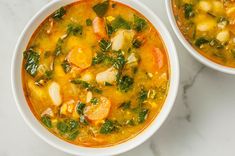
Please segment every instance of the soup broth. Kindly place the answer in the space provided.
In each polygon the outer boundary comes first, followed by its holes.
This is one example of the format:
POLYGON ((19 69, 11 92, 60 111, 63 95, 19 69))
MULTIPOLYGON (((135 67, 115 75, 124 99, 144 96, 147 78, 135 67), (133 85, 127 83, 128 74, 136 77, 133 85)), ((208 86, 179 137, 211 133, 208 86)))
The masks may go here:
POLYGON ((173 10, 177 24, 182 33, 192 46, 201 54, 211 60, 219 64, 230 67, 235 67, 235 20, 235 4, 233 0, 179 0, 172 0, 173 4, 173 10))
POLYGON ((37 119, 52 133, 58 137, 66 141, 80 146, 93 147, 102 147, 109 146, 123 142, 135 136, 148 126, 161 110, 168 92, 169 80, 169 72, 167 52, 159 34, 150 22, 138 12, 118 2, 112 1, 88 0, 82 0, 59 9, 47 18, 38 28, 33 35, 24 54, 24 59, 22 67, 23 86, 26 98, 31 109, 37 119))

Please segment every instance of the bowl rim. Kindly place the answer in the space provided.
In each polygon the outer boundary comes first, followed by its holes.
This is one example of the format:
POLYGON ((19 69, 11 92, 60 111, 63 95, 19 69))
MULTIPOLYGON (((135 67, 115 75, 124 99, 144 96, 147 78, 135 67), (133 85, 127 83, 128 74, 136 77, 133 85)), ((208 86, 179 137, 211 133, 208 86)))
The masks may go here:
POLYGON ((235 74, 235 68, 229 67, 222 65, 219 64, 214 62, 202 55, 193 47, 192 46, 185 38, 181 32, 177 24, 173 13, 172 4, 172 0, 165 0, 165 5, 168 18, 170 22, 170 24, 173 30, 177 37, 180 41, 181 43, 194 58, 200 62, 208 67, 209 67, 215 70, 228 74, 235 74))
POLYGON ((27 125, 31 128, 33 132, 49 144, 62 151, 75 155, 90 155, 97 156, 116 155, 130 150, 136 147, 141 144, 153 135, 160 127, 166 119, 170 112, 174 104, 177 95, 179 84, 179 64, 178 57, 174 43, 172 38, 170 34, 165 26, 158 16, 144 4, 137 0, 113 0, 122 3, 138 11, 146 17, 154 26, 158 31, 164 43, 167 50, 168 54, 170 73, 170 84, 167 97, 163 106, 159 113, 151 123, 151 124, 136 136, 124 142, 108 147, 99 148, 85 147, 78 146, 67 142, 60 139, 56 136, 52 134, 38 122, 29 108, 26 100, 23 93, 21 71, 21 66, 23 57, 21 52, 25 49, 32 34, 43 20, 56 10, 62 6, 70 4, 79 0, 54 0, 47 4, 34 15, 25 27, 22 32, 16 44, 11 64, 11 82, 13 95, 17 108, 27 125))

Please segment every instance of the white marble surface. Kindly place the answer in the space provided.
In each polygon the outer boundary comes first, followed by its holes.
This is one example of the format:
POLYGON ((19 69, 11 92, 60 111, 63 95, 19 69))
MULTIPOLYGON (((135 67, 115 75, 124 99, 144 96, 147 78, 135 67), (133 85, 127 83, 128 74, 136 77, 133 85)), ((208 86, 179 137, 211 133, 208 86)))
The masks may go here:
MULTIPOLYGON (((145 3, 163 20, 171 32, 177 46, 181 67, 181 80, 179 93, 173 109, 170 115, 165 123, 155 135, 145 143, 132 151, 122 154, 122 156, 213 156, 235 156, 235 97, 234 93, 235 83, 235 77, 212 70, 200 64, 191 57, 178 41, 173 33, 166 16, 164 0, 141 0, 145 3)), ((70 156, 50 146, 39 138, 27 127, 17 110, 12 96, 10 84, 10 64, 15 44, 18 37, 23 28, 31 17, 44 5, 51 0, 0 0, 0 100, 0 156, 54 156, 70 156)))

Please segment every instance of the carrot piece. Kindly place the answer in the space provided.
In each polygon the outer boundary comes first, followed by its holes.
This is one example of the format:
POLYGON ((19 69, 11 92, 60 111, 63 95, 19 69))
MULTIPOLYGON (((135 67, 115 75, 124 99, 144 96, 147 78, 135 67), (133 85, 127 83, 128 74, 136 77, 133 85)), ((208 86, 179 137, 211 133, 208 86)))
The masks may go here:
POLYGON ((155 60, 155 66, 157 70, 161 69, 164 65, 164 55, 160 49, 155 47, 154 46, 152 53, 155 60))
POLYGON ((105 22, 103 18, 96 17, 93 21, 93 28, 94 32, 97 36, 98 40, 101 40, 103 38, 107 39, 108 38, 105 26, 105 22))
POLYGON ((92 53, 91 49, 84 47, 86 48, 82 47, 84 48, 77 46, 73 48, 72 49, 69 53, 67 57, 68 62, 69 62, 74 65, 80 68, 81 69, 85 69, 91 66, 92 62, 92 53))
POLYGON ((96 105, 88 106, 86 110, 85 111, 85 115, 89 120, 94 121, 102 120, 106 118, 107 118, 108 115, 111 107, 111 103, 110 100, 105 97, 100 97, 100 100, 98 104, 96 105))

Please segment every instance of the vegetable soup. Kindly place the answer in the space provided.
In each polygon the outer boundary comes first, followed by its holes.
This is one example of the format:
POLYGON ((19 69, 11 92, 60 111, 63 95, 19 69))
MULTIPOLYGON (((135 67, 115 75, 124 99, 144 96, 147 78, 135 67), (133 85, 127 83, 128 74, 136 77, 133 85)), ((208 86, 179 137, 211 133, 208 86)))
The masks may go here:
POLYGON ((172 0, 173 4, 173 10, 177 24, 182 33, 192 46, 201 54, 216 63, 226 66, 235 68, 235 6, 235 2, 232 0, 172 0))
POLYGON ((36 118, 52 133, 58 137, 66 141, 76 145, 90 147, 105 147, 120 143, 134 137, 138 134, 150 124, 160 111, 165 101, 167 95, 169 84, 169 68, 167 52, 163 42, 158 32, 150 22, 138 12, 118 2, 112 1, 88 0, 82 0, 59 9, 47 18, 44 21, 37 29, 31 38, 27 48, 24 53, 24 58, 22 68, 23 86, 26 98, 31 109, 36 118))

